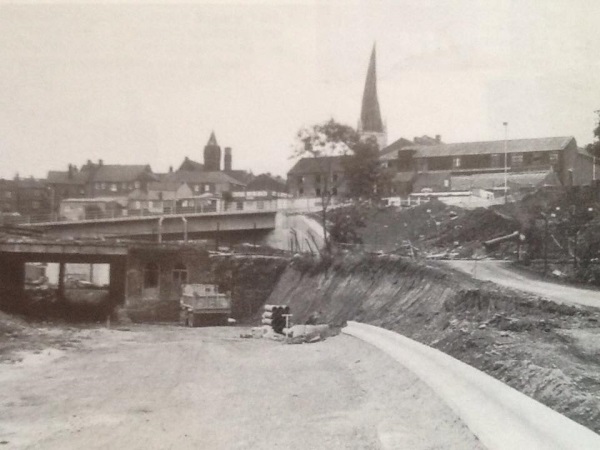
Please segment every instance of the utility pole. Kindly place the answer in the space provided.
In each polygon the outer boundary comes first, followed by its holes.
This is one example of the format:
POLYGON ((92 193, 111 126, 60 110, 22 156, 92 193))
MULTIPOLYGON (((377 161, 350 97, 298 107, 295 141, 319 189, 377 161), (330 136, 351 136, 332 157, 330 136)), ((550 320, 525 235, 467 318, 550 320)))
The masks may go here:
POLYGON ((547 252, 548 248, 548 218, 547 214, 544 214, 545 225, 544 242, 544 276, 546 276, 548 267, 548 256, 547 252))
POLYGON ((505 205, 507 202, 507 185, 508 163, 507 145, 508 133, 508 122, 503 122, 504 130, 505 128, 504 145, 504 181, 505 201, 505 205))

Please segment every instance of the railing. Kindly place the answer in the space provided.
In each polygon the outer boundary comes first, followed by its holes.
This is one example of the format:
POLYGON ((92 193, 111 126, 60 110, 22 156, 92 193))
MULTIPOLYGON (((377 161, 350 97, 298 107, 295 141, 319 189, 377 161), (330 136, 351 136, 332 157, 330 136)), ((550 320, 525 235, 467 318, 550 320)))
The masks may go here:
POLYGON ((0 215, 0 225, 27 225, 47 223, 69 223, 91 221, 139 219, 151 217, 172 216, 206 215, 223 214, 238 214, 264 212, 275 212, 277 209, 275 202, 265 202, 260 207, 257 205, 239 209, 235 202, 211 207, 180 207, 160 211, 144 209, 134 210, 120 210, 85 212, 68 217, 57 213, 22 216, 4 216, 0 215))
MULTIPOLYGON (((0 225, 25 225, 49 223, 65 223, 107 220, 123 220, 149 217, 172 216, 223 214, 236 214, 277 211, 290 213, 317 212, 322 211, 322 199, 318 197, 307 197, 305 198, 282 198, 266 200, 219 202, 215 205, 178 206, 159 210, 147 209, 131 209, 100 211, 79 211, 63 214, 55 213, 31 215, 0 215, 0 225)), ((388 206, 409 207, 427 202, 430 198, 412 197, 390 197, 383 199, 388 206)), ((347 203, 332 198, 328 208, 344 207, 347 203)))

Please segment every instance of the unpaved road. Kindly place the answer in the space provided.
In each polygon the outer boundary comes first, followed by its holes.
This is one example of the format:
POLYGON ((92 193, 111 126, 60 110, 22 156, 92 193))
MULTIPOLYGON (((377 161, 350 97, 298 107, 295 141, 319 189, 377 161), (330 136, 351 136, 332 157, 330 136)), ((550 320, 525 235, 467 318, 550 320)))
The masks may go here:
POLYGON ((190 329, 171 326, 135 326, 125 331, 98 329, 81 331, 81 347, 64 352, 43 352, 18 364, 0 364, 0 444, 0 448, 77 449, 366 449, 386 448, 425 449, 439 448, 466 449, 482 448, 479 442, 445 404, 409 371, 373 347, 349 336, 340 335, 315 344, 291 345, 264 339, 240 339, 241 328, 204 328, 190 329))
POLYGON ((454 268, 463 271, 480 280, 492 281, 497 284, 527 292, 560 303, 589 306, 600 307, 600 291, 584 289, 558 284, 537 279, 533 276, 511 268, 510 263, 506 261, 488 260, 450 260, 443 262, 454 268))

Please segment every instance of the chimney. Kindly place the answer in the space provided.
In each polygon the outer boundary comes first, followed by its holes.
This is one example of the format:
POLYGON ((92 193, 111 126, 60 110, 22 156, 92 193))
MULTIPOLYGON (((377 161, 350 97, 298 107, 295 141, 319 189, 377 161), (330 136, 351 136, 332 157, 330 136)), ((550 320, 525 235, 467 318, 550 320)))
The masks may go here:
POLYGON ((437 134, 435 136, 435 140, 439 143, 441 143, 441 135, 437 134))
POLYGON ((224 171, 231 171, 232 169, 232 151, 231 147, 225 147, 224 152, 225 150, 224 159, 224 171))
POLYGON ((173 173, 173 167, 171 164, 169 167, 169 173, 173 173))
POLYGON ((101 166, 103 165, 103 159, 99 159, 98 161, 98 165, 101 166))
POLYGON ((74 169, 72 164, 69 164, 68 167, 68 179, 72 179, 73 177, 73 173, 74 169))

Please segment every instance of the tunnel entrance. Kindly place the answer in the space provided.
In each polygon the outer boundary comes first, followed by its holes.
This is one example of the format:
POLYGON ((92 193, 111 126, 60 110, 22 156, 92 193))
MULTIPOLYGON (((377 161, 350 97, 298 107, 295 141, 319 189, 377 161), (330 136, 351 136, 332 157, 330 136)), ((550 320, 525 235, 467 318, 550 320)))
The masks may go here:
POLYGON ((125 303, 125 278, 127 255, 127 246, 112 244, 65 244, 32 242, 14 244, 0 243, 0 308, 12 312, 17 312, 39 319, 57 319, 69 321, 96 321, 105 320, 112 312, 117 305, 125 303))

